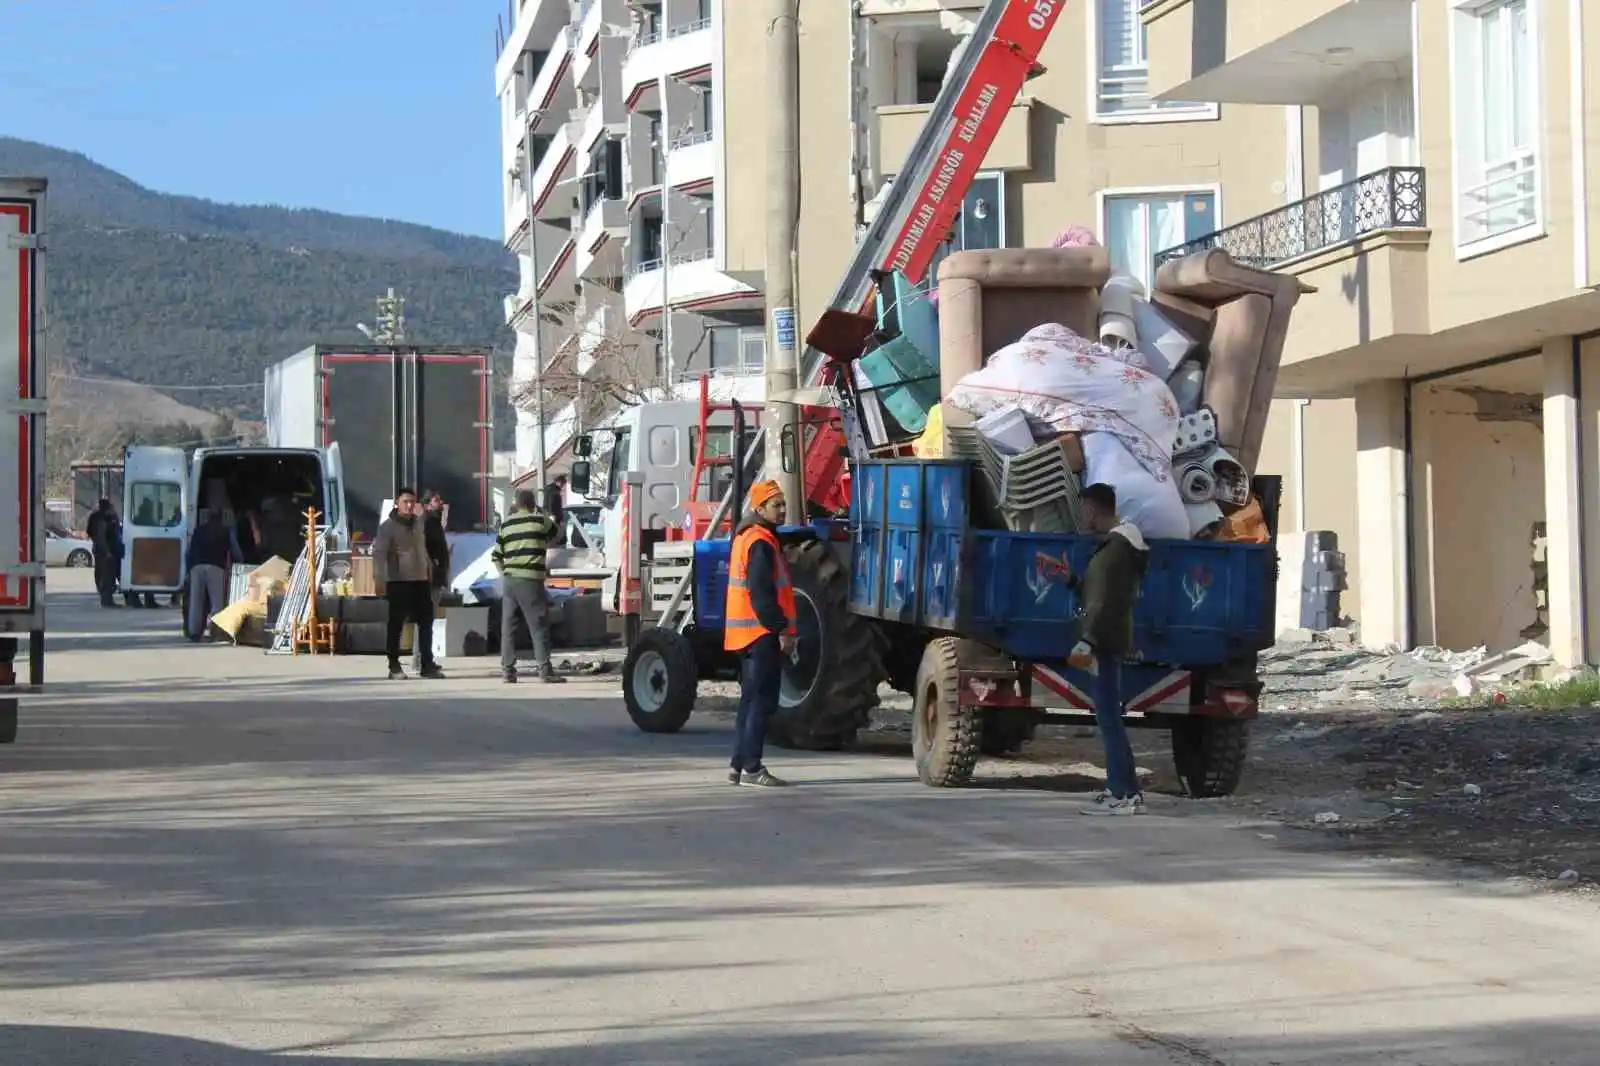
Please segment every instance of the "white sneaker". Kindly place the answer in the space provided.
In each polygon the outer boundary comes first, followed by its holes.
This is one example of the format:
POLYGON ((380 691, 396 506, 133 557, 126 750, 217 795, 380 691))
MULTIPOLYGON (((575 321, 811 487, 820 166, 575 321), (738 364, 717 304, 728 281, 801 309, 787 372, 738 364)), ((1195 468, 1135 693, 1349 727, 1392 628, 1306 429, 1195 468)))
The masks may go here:
POLYGON ((1145 803, 1142 794, 1137 793, 1130 797, 1119 799, 1112 797, 1109 792, 1103 791, 1080 810, 1082 814, 1092 816, 1131 816, 1145 813, 1145 803))

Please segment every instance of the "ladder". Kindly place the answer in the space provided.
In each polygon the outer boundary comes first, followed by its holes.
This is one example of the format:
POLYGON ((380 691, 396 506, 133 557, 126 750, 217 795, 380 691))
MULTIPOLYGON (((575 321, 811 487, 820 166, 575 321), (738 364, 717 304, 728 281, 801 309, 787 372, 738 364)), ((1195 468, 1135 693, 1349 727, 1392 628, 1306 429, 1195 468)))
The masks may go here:
MULTIPOLYGON (((1067 0, 989 0, 964 46, 953 75, 943 85, 918 136, 830 302, 831 309, 865 312, 871 303, 875 274, 896 270, 914 284, 921 282, 935 253, 950 231, 970 186, 1025 80, 1042 70, 1036 62, 1067 0)), ((829 359, 809 345, 801 356, 800 379, 803 388, 821 385, 829 359)))

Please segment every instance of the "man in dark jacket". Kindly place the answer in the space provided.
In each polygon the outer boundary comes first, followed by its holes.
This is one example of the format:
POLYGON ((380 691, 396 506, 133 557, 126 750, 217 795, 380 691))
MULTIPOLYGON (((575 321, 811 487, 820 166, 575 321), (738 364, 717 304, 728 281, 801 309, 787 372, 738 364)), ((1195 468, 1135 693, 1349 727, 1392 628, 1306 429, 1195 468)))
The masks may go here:
POLYGON ((424 531, 428 554, 432 568, 432 585, 439 590, 449 586, 450 549, 444 523, 445 515, 445 502, 438 491, 431 491, 425 494, 424 531))
POLYGON ((750 507, 733 536, 725 614, 724 649, 738 654, 741 662, 741 693, 729 779, 731 784, 781 788, 787 783, 769 772, 762 761, 767 722, 778 711, 783 661, 793 653, 796 641, 794 592, 776 530, 786 519, 786 499, 775 481, 763 481, 751 488, 750 507))
POLYGON ((417 495, 411 488, 402 488, 396 493, 394 509, 378 530, 372 547, 373 574, 376 591, 388 600, 388 625, 386 647, 390 680, 402 680, 406 677, 400 659, 400 639, 407 622, 415 622, 415 640, 421 663, 421 677, 442 679, 443 673, 433 658, 432 635, 435 614, 431 586, 431 564, 427 550, 424 521, 419 514, 417 495))
POLYGON ((1097 725, 1106 753, 1107 785, 1082 812, 1094 815, 1133 815, 1143 813, 1144 800, 1138 785, 1136 767, 1123 715, 1120 685, 1123 658, 1133 647, 1133 610, 1149 557, 1149 549, 1137 526, 1118 517, 1115 489, 1099 482, 1088 486, 1080 493, 1085 530, 1102 538, 1084 573, 1071 579, 1079 594, 1082 642, 1087 645, 1094 662, 1094 702, 1097 725))
POLYGON ((243 555, 233 528, 224 521, 220 511, 209 509, 202 513, 201 520, 191 535, 186 559, 187 579, 187 631, 189 640, 198 643, 203 639, 210 616, 224 608, 229 570, 233 563, 242 561, 243 555))
POLYGON ((101 498, 86 523, 86 533, 92 544, 95 583, 102 607, 117 607, 114 596, 118 582, 122 553, 120 523, 109 499, 101 498))

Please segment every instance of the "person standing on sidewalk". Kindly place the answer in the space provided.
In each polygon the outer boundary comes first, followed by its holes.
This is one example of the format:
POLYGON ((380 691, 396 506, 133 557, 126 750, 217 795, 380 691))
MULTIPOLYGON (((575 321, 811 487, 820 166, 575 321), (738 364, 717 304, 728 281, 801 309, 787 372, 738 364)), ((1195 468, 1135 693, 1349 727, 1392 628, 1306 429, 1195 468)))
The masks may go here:
POLYGON ((190 642, 199 643, 204 639, 209 619, 225 607, 229 569, 233 563, 243 560, 243 554, 233 528, 224 521, 220 511, 208 509, 202 513, 201 520, 191 536, 186 558, 187 578, 187 634, 190 642))
POLYGON ((491 560, 502 573, 502 599, 500 636, 503 679, 508 684, 518 682, 514 621, 519 612, 529 629, 540 680, 548 685, 565 683, 565 678, 556 674, 551 664, 548 600, 546 592, 547 556, 556 528, 553 519, 539 510, 537 496, 533 490, 525 489, 518 492, 516 510, 501 523, 491 560))
MULTIPOLYGON (((422 494, 423 506, 424 533, 430 564, 430 593, 437 623, 439 610, 442 599, 449 586, 451 560, 449 543, 445 528, 445 504, 441 494, 430 490, 422 494)), ((421 670, 421 657, 420 648, 413 648, 413 669, 421 670)))
POLYGON ((1150 552, 1137 526, 1118 517, 1115 489, 1100 482, 1084 488, 1080 496, 1085 530, 1102 538, 1083 574, 1068 578, 1079 594, 1082 642, 1094 658, 1093 702, 1098 730, 1105 750, 1108 784, 1081 812, 1090 815, 1113 816, 1143 814, 1145 801, 1138 786, 1136 766, 1123 714, 1121 671, 1124 656, 1133 648, 1133 611, 1150 552))
POLYGON ((434 609, 431 586, 431 565, 427 549, 424 520, 419 514, 418 498, 414 490, 402 487, 396 494, 393 513, 380 525, 372 547, 373 573, 376 591, 388 601, 388 624, 386 638, 388 677, 392 680, 406 679, 400 657, 401 636, 408 621, 415 624, 415 640, 420 656, 420 677, 432 679, 445 676, 433 657, 433 639, 434 609))
POLYGON ((114 598, 119 578, 120 563, 122 558, 120 524, 109 498, 100 498, 96 509, 88 518, 85 532, 91 542, 95 583, 102 607, 118 607, 114 598))
POLYGON ((741 661, 741 693, 729 779, 731 784, 778 788, 788 784, 765 768, 763 758, 767 722, 778 710, 783 661, 795 647, 795 597, 784 555, 776 531, 786 518, 786 501, 779 485, 770 480, 757 483, 750 492, 750 508, 736 530, 732 545, 725 613, 725 650, 738 653, 741 661))

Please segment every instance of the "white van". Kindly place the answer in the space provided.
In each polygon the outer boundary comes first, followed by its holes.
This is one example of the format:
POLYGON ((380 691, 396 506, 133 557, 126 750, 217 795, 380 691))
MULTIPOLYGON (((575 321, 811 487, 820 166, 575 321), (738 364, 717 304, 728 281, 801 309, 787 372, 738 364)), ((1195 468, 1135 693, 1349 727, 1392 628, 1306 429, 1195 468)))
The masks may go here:
POLYGON ((123 515, 125 554, 121 572, 123 593, 154 603, 154 595, 175 593, 183 586, 186 545, 203 509, 217 509, 241 534, 241 543, 252 560, 278 554, 293 561, 303 546, 303 512, 314 506, 332 531, 330 549, 348 551, 349 539, 341 458, 338 443, 322 449, 219 447, 198 449, 187 462, 182 448, 131 446, 125 451, 123 515), (261 532, 252 548, 253 530, 261 532))

